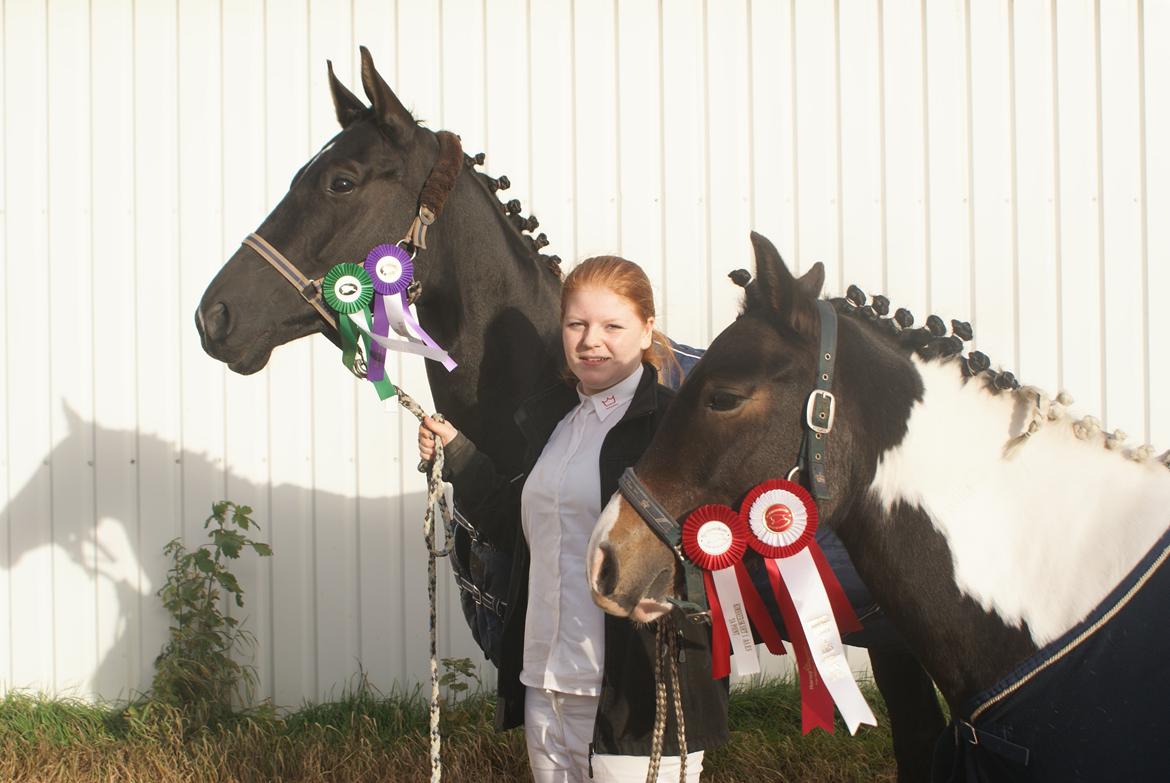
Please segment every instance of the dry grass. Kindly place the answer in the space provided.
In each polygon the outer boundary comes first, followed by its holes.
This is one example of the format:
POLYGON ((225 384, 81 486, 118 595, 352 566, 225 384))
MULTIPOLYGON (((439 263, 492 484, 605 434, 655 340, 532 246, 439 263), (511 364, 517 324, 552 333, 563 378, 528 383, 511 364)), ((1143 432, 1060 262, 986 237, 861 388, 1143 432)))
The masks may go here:
MULTIPOLYGON (((0 780, 21 783, 376 783, 429 780, 426 704, 417 695, 383 697, 360 693, 336 703, 310 706, 282 719, 268 710, 239 715, 216 726, 191 729, 177 709, 146 704, 101 709, 76 702, 11 695, 0 702, 0 780)), ((864 729, 852 739, 841 726, 833 737, 822 732, 800 737, 798 693, 792 684, 779 681, 734 694, 732 702, 733 742, 709 754, 704 781, 797 781, 809 783, 836 781, 894 781, 894 771, 887 729, 864 729)), ((500 734, 492 730, 492 700, 473 696, 445 712, 443 756, 444 781, 530 781, 522 733, 516 731, 500 734)), ((884 719, 875 690, 866 691, 884 719)))

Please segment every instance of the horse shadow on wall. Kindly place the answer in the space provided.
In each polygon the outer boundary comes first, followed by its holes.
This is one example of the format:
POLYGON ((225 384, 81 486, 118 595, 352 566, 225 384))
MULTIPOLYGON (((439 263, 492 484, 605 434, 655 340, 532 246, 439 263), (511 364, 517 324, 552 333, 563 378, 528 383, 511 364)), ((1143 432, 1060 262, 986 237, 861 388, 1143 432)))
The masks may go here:
MULTIPOLYGON (((255 699, 271 698, 279 707, 335 697, 362 672, 379 691, 408 686, 427 679, 426 608, 426 552, 420 528, 426 492, 389 496, 345 495, 293 484, 257 482, 206 454, 182 450, 164 438, 89 422, 65 405, 68 432, 40 462, 44 467, 11 493, 0 517, 8 521, 10 546, 4 575, 10 590, 9 671, 0 671, 0 686, 110 700, 129 699, 149 689, 155 659, 167 641, 170 619, 157 595, 170 564, 161 551, 169 540, 180 536, 189 550, 209 542, 204 525, 212 503, 223 498, 252 506, 261 529, 251 537, 273 545, 272 558, 259 558, 249 550, 228 565, 245 589, 243 609, 223 603, 257 638, 251 657, 258 676, 255 699), (51 471, 52 480, 88 486, 69 472, 88 469, 99 482, 79 519, 63 520, 51 501, 54 491, 40 471, 51 471), (173 476, 171 483, 151 481, 160 476, 173 476), (148 510, 170 508, 170 517, 148 510), (70 646, 80 640, 93 651, 70 646)), ((443 602, 451 583, 440 560, 440 654, 482 660, 463 623, 456 600, 443 602)))

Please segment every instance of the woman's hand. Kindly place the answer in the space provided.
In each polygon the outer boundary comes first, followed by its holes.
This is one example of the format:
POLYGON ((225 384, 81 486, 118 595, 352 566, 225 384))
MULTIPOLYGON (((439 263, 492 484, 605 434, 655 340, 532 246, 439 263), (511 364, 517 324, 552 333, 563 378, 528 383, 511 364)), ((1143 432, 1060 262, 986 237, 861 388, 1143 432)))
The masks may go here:
POLYGON ((429 462, 433 459, 435 451, 435 436, 439 437, 444 446, 448 445, 459 433, 450 423, 443 421, 438 421, 429 416, 425 416, 419 428, 418 443, 420 459, 425 462, 429 462))

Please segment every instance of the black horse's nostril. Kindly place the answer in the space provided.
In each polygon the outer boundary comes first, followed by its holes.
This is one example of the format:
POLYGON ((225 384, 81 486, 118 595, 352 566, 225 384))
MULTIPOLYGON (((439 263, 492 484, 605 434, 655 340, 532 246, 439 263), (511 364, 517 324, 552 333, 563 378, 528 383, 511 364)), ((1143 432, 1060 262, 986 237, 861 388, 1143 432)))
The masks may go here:
POLYGON ((231 323, 228 308, 223 302, 217 302, 203 313, 204 332, 209 339, 219 341, 227 337, 231 330, 231 323))
POLYGON ((609 544, 603 543, 599 547, 601 561, 596 584, 598 594, 607 597, 613 594, 618 582, 618 569, 617 560, 613 555, 609 544))

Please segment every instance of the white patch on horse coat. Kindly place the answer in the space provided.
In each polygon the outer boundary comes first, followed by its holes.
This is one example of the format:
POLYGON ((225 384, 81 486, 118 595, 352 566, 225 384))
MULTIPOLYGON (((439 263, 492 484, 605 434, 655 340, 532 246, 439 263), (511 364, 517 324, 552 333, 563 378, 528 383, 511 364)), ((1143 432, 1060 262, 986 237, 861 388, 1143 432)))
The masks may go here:
POLYGON ((587 558, 590 587, 596 594, 596 580, 600 570, 599 547, 601 543, 607 540, 609 534, 617 520, 619 514, 621 497, 620 492, 615 492, 601 513, 590 538, 587 558))
POLYGON ((1101 602, 1170 525, 1170 473, 1159 463, 1136 463, 1102 447, 1099 439, 1078 440, 1070 421, 1064 419, 1041 426, 1010 458, 1004 456, 1005 446, 1027 423, 1026 402, 1013 394, 992 394, 979 380, 964 383, 957 363, 914 360, 924 384, 924 398, 913 406, 903 442, 881 455, 871 489, 888 512, 899 501, 922 509, 946 540, 952 555, 957 587, 1012 627, 1027 622, 1033 641, 1040 646, 1059 636, 1101 602))

